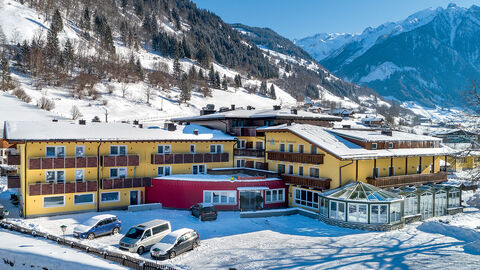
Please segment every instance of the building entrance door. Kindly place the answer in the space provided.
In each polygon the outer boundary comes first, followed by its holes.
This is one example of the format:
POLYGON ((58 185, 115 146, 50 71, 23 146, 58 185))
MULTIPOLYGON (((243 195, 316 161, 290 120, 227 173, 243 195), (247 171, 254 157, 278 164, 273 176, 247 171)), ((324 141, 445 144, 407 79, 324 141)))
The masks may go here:
POLYGON ((263 207, 263 200, 262 191, 241 191, 239 192, 240 196, 240 209, 245 210, 253 210, 262 209, 263 207))
POLYGON ((139 191, 130 191, 130 205, 136 205, 140 203, 138 203, 139 199, 139 194, 138 196, 139 191))

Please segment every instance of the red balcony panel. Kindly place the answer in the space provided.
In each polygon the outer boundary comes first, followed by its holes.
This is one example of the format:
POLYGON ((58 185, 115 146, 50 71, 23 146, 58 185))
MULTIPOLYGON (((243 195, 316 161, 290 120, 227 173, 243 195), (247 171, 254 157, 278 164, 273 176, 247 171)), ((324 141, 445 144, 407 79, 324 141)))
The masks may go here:
POLYGON ((8 175, 7 178, 7 186, 9 189, 12 188, 20 188, 21 186, 20 176, 16 175, 8 175))
POLYGON ((41 169, 41 158, 30 158, 29 161, 29 169, 41 169))
POLYGON ((10 165, 20 165, 21 162, 20 155, 7 155, 7 164, 10 165))
POLYGON ((164 155, 154 154, 152 154, 152 164, 164 164, 164 155))
POLYGON ((30 196, 34 196, 41 195, 42 194, 41 190, 42 186, 41 184, 33 184, 29 185, 29 194, 30 196))
POLYGON ((229 160, 229 153, 221 153, 221 162, 228 162, 229 160))
POLYGON ((106 167, 112 167, 116 166, 116 157, 114 156, 103 156, 103 166, 106 167))
POLYGON ((42 158, 41 161, 41 168, 44 169, 53 169, 53 158, 42 158))
POLYGON ((54 194, 64 194, 65 192, 65 184, 61 183, 56 183, 52 185, 54 185, 54 186, 53 190, 54 194))
POLYGON ((87 190, 87 183, 85 182, 77 182, 76 185, 76 192, 86 192, 87 190))
POLYGON ((111 179, 103 179, 102 182, 102 189, 112 189, 113 187, 113 180, 111 179))
POLYGON ((212 162, 213 158, 213 154, 207 153, 203 155, 204 161, 202 162, 208 163, 212 162))
POLYGON ((142 179, 140 178, 134 178, 133 181, 133 186, 131 187, 141 187, 142 185, 142 179))
POLYGON ((174 163, 177 164, 182 164, 184 163, 183 158, 183 154, 174 154, 174 163))
POLYGON ((123 179, 119 178, 120 179, 114 179, 113 182, 113 189, 119 189, 124 187, 123 184, 123 179))
POLYGON ((129 156, 128 157, 128 164, 126 165, 131 166, 139 166, 140 162, 138 161, 140 161, 140 157, 137 155, 131 155, 129 156))
POLYGON ((173 164, 173 155, 171 154, 165 154, 164 157, 164 164, 173 164))
POLYGON ((76 168, 84 168, 88 166, 86 166, 87 164, 87 158, 85 157, 77 157, 76 160, 76 168))
POLYGON ((98 185, 97 181, 89 181, 85 182, 87 183, 87 192, 91 192, 99 190, 98 189, 98 185))
POLYGON ((41 187, 41 195, 52 195, 53 193, 53 184, 51 183, 47 183, 49 184, 42 184, 41 187))
POLYGON ((124 179, 124 188, 131 188, 133 185, 133 179, 129 178, 128 179, 124 179))
MULTIPOLYGON (((193 163, 194 159, 194 155, 192 154, 184 154, 184 163, 193 163)), ((203 161, 203 158, 202 159, 203 161)))
POLYGON ((194 157, 193 163, 200 163, 207 162, 209 161, 205 161, 205 155, 208 155, 206 154, 195 154, 194 157))
POLYGON ((76 183, 73 183, 69 182, 71 183, 66 183, 65 186, 65 193, 75 193, 76 191, 76 183))
POLYGON ((94 157, 87 157, 87 167, 91 168, 92 167, 97 167, 98 165, 98 161, 97 157, 93 156, 94 157))
POLYGON ((212 154, 212 162, 220 162, 221 160, 221 154, 219 153, 215 153, 217 154, 212 154))
POLYGON ((63 158, 54 158, 53 165, 54 163, 54 168, 57 169, 61 169, 65 168, 65 159, 63 158))
POLYGON ((75 159, 74 157, 67 157, 69 158, 65 158, 65 168, 76 168, 76 164, 75 159))
POLYGON ((126 156, 116 156, 116 161, 115 166, 127 166, 128 162, 128 157, 126 156))

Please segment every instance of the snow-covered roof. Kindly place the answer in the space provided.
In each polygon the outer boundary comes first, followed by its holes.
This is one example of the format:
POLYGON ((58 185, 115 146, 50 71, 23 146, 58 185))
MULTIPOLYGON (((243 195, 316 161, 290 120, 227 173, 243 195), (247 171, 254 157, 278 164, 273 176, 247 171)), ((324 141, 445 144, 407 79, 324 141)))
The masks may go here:
POLYGON ((398 141, 442 141, 441 139, 429 136, 421 135, 398 131, 392 131, 392 135, 382 134, 382 130, 362 129, 332 129, 331 131, 343 137, 347 137, 364 141, 368 142, 383 141, 393 141, 391 142, 398 141))
POLYGON ((367 117, 360 120, 363 122, 378 122, 383 121, 383 118, 379 117, 367 117))
POLYGON ((275 110, 273 109, 255 110, 236 109, 234 110, 205 115, 188 117, 177 118, 173 118, 172 121, 179 121, 183 122, 188 121, 198 121, 215 120, 226 119, 247 118, 251 119, 266 118, 293 119, 303 119, 329 121, 339 121, 343 120, 339 117, 323 114, 315 113, 299 110, 298 109, 296 114, 289 109, 285 109, 275 110))
POLYGON ((181 236, 186 233, 195 231, 192 229, 186 228, 182 228, 177 230, 171 232, 171 233, 168 234, 169 236, 177 238, 181 236))
POLYGON ((94 221, 98 221, 109 218, 116 218, 116 216, 111 214, 101 214, 103 215, 99 215, 91 217, 90 220, 94 221))
POLYGON ((453 153, 454 151, 448 147, 430 148, 414 148, 388 149, 368 150, 343 138, 329 129, 317 126, 306 124, 295 124, 289 125, 286 124, 272 127, 259 128, 264 131, 273 130, 282 130, 289 131, 310 142, 316 145, 325 151, 335 156, 340 159, 363 159, 395 157, 416 156, 421 156, 444 155, 453 153))
POLYGON ((233 182, 251 182, 266 181, 270 181, 281 180, 277 177, 263 178, 259 178, 261 177, 255 179, 253 176, 245 174, 226 174, 222 175, 202 174, 175 174, 177 175, 164 176, 158 177, 153 179, 166 180, 192 181, 196 181, 203 182, 201 181, 214 182, 231 182, 232 176, 234 180, 233 182))
POLYGON ((202 141, 205 140, 235 140, 235 137, 226 134, 218 130, 214 130, 198 125, 177 125, 176 130, 171 131, 161 128, 140 128, 136 125, 121 123, 96 123, 90 122, 82 125, 68 121, 50 122, 52 121, 39 121, 35 122, 21 121, 15 122, 5 121, 5 139, 9 141, 21 141, 25 140, 30 141, 54 141, 58 140, 73 141, 133 141, 137 140, 141 141, 182 140, 202 141), (194 130, 198 130, 198 135, 194 135, 194 130))
POLYGON ((362 182, 351 182, 343 186, 333 190, 327 191, 321 194, 321 196, 331 199, 337 199, 349 201, 376 202, 389 202, 401 200, 403 199, 403 197, 394 193, 385 190, 362 182))

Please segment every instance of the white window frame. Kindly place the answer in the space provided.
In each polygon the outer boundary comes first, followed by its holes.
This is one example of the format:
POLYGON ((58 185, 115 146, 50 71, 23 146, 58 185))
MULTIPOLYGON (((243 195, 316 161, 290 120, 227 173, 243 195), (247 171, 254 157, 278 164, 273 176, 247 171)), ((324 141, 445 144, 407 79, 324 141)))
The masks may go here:
POLYGON ((236 159, 236 164, 235 164, 237 168, 247 167, 246 166, 246 159, 236 159), (239 161, 241 163, 243 163, 243 166, 238 166, 239 161))
POLYGON ((128 171, 126 167, 113 167, 115 168, 110 168, 109 173, 109 179, 116 179, 121 178, 119 173, 121 168, 125 170, 125 178, 129 177, 128 176, 128 171), (113 170, 117 170, 117 175, 116 177, 112 177, 111 173, 112 171, 113 170))
POLYGON ((54 179, 53 183, 58 183, 58 172, 63 172, 64 176, 64 178, 63 182, 60 183, 66 183, 66 171, 64 170, 46 170, 45 173, 45 183, 52 183, 47 180, 47 173, 50 172, 54 172, 55 176, 55 181, 54 179))
POLYGON ((299 153, 305 153, 305 145, 303 144, 299 144, 298 147, 298 153, 299 153), (303 146, 303 150, 304 151, 300 152, 300 150, 303 146))
POLYGON ((318 154, 318 148, 317 146, 312 144, 311 146, 310 144, 310 154, 318 154))
POLYGON ((310 167, 309 170, 309 177, 318 179, 322 177, 320 175, 321 171, 320 173, 320 168, 316 167, 310 167), (313 170, 318 170, 318 177, 314 175, 311 174, 312 169, 313 170))
POLYGON ((377 150, 378 148, 378 147, 377 143, 372 143, 371 149, 373 150, 377 150))
POLYGON ((238 140, 237 149, 245 149, 246 147, 246 140, 244 139, 240 139, 238 140))
POLYGON ((286 152, 287 148, 286 150, 286 145, 284 143, 280 143, 279 146, 278 152, 279 150, 279 152, 286 152), (283 151, 282 150, 282 145, 283 147, 283 151))
POLYGON ((44 196, 42 199, 42 207, 45 208, 49 208, 64 207, 65 205, 65 195, 55 195, 53 196, 44 196), (61 205, 49 206, 45 206, 45 198, 50 198, 53 197, 62 197, 63 199, 63 204, 61 205))
POLYGON ((196 144, 190 144, 190 153, 192 154, 196 153, 196 144), (192 150, 193 148, 193 152, 192 150))
POLYGON ((77 171, 82 171, 82 181, 81 181, 82 183, 85 182, 85 170, 83 169, 75 169, 75 181, 76 183, 80 181, 77 181, 77 171))
POLYGON ((125 156, 128 155, 128 147, 125 145, 110 145, 110 156, 124 156, 120 154, 120 149, 121 147, 125 147, 125 156), (117 149, 117 154, 112 154, 112 147, 116 147, 117 149))
POLYGON ((77 193, 79 194, 74 194, 73 203, 75 205, 88 205, 95 204, 95 193, 77 193), (92 200, 91 202, 81 203, 76 203, 75 200, 75 196, 81 196, 84 195, 92 195, 92 200))
POLYGON ((209 153, 219 153, 223 153, 223 145, 221 144, 211 144, 210 147, 209 151, 211 152, 209 153), (212 151, 212 145, 215 149, 215 151, 213 152, 212 151), (218 150, 219 146, 220 148, 220 152, 218 150))
POLYGON ((237 203, 237 191, 235 190, 204 190, 203 193, 203 202, 206 203, 211 203, 215 205, 236 205, 237 203), (214 202, 213 199, 213 193, 220 193, 219 200, 218 202, 214 202), (227 202, 222 204, 221 199, 223 195, 227 196, 226 197, 227 202), (207 201, 206 198, 206 193, 211 193, 210 195, 211 201, 207 201), (229 198, 233 198, 234 200, 234 202, 230 202, 229 198))
MULTIPOLYGON (((293 205, 297 206, 311 209, 318 210, 320 205, 320 201, 321 197, 319 192, 316 192, 315 191, 311 190, 302 189, 294 188, 293 191, 293 205), (301 192, 304 191, 307 193, 310 192, 312 193, 312 200, 311 202, 306 199, 305 200, 301 199, 301 192), (314 202, 314 194, 316 193, 317 195, 318 202, 314 202), (300 197, 299 200, 296 196, 298 190, 300 193, 300 197), (305 205, 296 202, 296 200, 303 202, 305 202, 305 205), (308 206, 308 203, 311 203, 312 206, 308 206), (314 205, 317 204, 316 206, 314 205)), ((306 195, 308 199, 308 194, 306 194, 306 195)))
POLYGON ((256 150, 263 150, 264 148, 264 142, 262 141, 255 141, 255 142, 254 146, 256 150), (262 147, 260 148, 257 147, 257 144, 261 144, 262 147))
POLYGON ((197 173, 194 175, 202 174, 206 174, 207 172, 207 165, 205 164, 195 164, 193 165, 192 166, 192 174, 195 174, 193 173, 194 171, 194 167, 197 167, 197 173), (204 171, 202 172, 200 172, 200 167, 202 166, 204 167, 204 171))
POLYGON ((100 202, 103 203, 107 203, 120 202, 121 200, 120 196, 120 192, 118 191, 113 191, 111 192, 101 192, 100 195, 100 202), (102 200, 102 196, 103 194, 107 194, 109 193, 116 193, 118 194, 118 198, 117 200, 105 201, 102 200))
POLYGON ((298 175, 300 176, 304 176, 305 175, 304 166, 298 166, 298 175), (302 172, 300 175, 300 170, 302 172))
MULTIPOLYGON (((330 200, 329 203, 329 218, 339 220, 346 221, 346 217, 348 212, 347 205, 345 202, 340 201, 330 200), (342 218, 339 214, 340 210, 339 212, 340 205, 343 205, 343 216, 342 218), (332 204, 336 204, 336 209, 334 212, 332 209, 332 204)), ((368 216, 367 217, 368 219, 368 216)))
POLYGON ((157 145, 157 154, 163 155, 166 154, 170 154, 172 153, 172 149, 171 145, 167 144, 161 144, 157 145), (164 152, 160 153, 159 148, 162 147, 162 151, 164 152), (168 151, 166 149, 167 147, 168 151))
POLYGON ((273 189, 265 190, 265 202, 266 204, 279 203, 285 202, 285 189, 283 188, 279 188, 281 189, 273 189), (270 200, 267 200, 267 192, 270 192, 270 200), (273 200, 273 194, 276 193, 276 198, 277 199, 273 200), (280 194, 279 196, 279 191, 282 191, 282 194, 280 199, 279 200, 280 194))
POLYGON ((391 176, 395 176, 396 175, 395 171, 395 167, 393 166, 394 167, 389 167, 389 178, 391 176), (392 173, 392 175, 390 175, 390 170, 392 169, 393 170, 392 173))
POLYGON ((280 163, 278 163, 276 167, 277 167, 277 170, 275 171, 279 172, 279 166, 284 166, 285 171, 284 169, 283 173, 284 173, 288 172, 286 170, 286 164, 280 163))
POLYGON ((394 147, 394 143, 393 142, 389 142, 388 144, 388 148, 391 149, 395 148, 394 147))
POLYGON ((294 153, 295 152, 294 145, 293 143, 289 143, 288 146, 288 150, 287 148, 288 151, 286 152, 290 153, 294 153))
POLYGON ((85 157, 86 155, 85 150, 85 146, 83 145, 76 145, 75 148, 75 157, 85 157), (83 150, 83 156, 81 156, 77 155, 77 148, 82 148, 83 150))
POLYGON ((294 175, 295 170, 294 165, 288 165, 288 174, 293 175, 294 175))
POLYGON ((54 158, 55 158, 59 157, 58 152, 58 148, 63 148, 63 153, 64 153, 63 157, 66 157, 66 146, 47 145, 45 148, 45 157, 54 158), (47 153, 47 148, 55 148, 55 155, 53 156, 48 156, 47 153))
POLYGON ((171 166, 157 166, 157 176, 168 176, 172 175, 172 171, 171 166), (159 168, 163 168, 163 174, 159 174, 159 168), (164 173, 166 172, 166 168, 169 168, 169 174, 164 173))

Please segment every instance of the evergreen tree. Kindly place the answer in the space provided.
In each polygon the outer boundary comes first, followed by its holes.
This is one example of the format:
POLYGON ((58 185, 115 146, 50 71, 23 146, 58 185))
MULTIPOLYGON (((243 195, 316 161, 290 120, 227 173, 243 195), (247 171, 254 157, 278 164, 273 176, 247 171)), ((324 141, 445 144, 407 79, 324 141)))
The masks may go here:
POLYGON ((205 78, 204 75, 204 73, 202 69, 199 69, 198 76, 199 79, 202 80, 205 78))
POLYGON ((208 75, 209 79, 211 85, 215 85, 215 71, 213 67, 213 65, 211 65, 209 71, 208 75))
POLYGON ((276 96, 275 89, 274 85, 272 84, 270 88, 270 92, 269 95, 272 99, 276 100, 276 96))
POLYGON ((219 71, 215 72, 215 82, 214 84, 217 89, 220 89, 221 85, 221 83, 220 76, 218 72, 219 71))
POLYGON ((224 73, 222 84, 222 89, 224 90, 228 90, 228 84, 226 75, 224 73))
POLYGON ((196 69, 194 65, 192 65, 189 71, 189 74, 188 75, 190 80, 193 81, 197 80, 197 75, 198 77, 196 69))
POLYGON ((242 84, 241 77, 238 73, 234 78, 235 86, 237 88, 242 87, 242 84))
POLYGON ((181 83, 180 86, 181 93, 180 94, 179 103, 184 103, 190 100, 191 98, 191 87, 192 89, 191 83, 186 74, 185 73, 182 77, 181 83))
POLYGON ((291 71, 291 65, 289 64, 287 64, 285 68, 285 72, 287 72, 287 73, 291 71))
POLYGON ((182 42, 182 46, 184 55, 184 57, 188 58, 192 58, 191 51, 189 46, 186 40, 184 35, 182 42))
POLYGON ((91 20, 90 13, 88 7, 89 6, 86 6, 83 12, 81 19, 81 26, 85 32, 86 32, 90 31, 91 27, 91 20))
POLYGON ((57 33, 56 31, 49 30, 47 36, 46 53, 48 58, 51 62, 52 64, 54 60, 55 60, 59 53, 59 45, 57 33))
POLYGON ((178 57, 175 57, 173 65, 174 76, 179 79, 180 79, 181 74, 182 72, 178 57))
POLYGON ((52 20, 51 27, 51 31, 57 32, 57 33, 63 30, 63 24, 62 20, 61 15, 58 9, 56 9, 53 15, 52 20))
POLYGON ((9 62, 5 54, 2 54, 0 61, 0 90, 5 91, 9 90, 14 88, 12 82, 11 74, 9 64, 9 62))
POLYGON ((135 71, 138 77, 142 80, 143 80, 144 76, 143 69, 141 65, 141 63, 139 59, 138 58, 135 64, 135 71))
POLYGON ((63 61, 64 59, 65 66, 68 72, 71 72, 73 67, 72 68, 74 61, 74 52, 72 44, 68 38, 67 41, 65 43, 63 51, 63 61))
POLYGON ((260 88, 260 94, 265 95, 266 95, 267 91, 267 85, 265 81, 262 81, 260 88))

